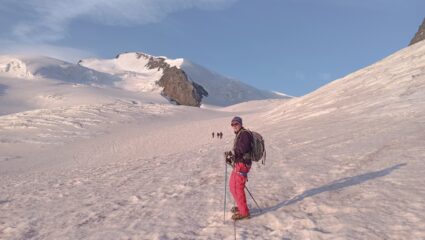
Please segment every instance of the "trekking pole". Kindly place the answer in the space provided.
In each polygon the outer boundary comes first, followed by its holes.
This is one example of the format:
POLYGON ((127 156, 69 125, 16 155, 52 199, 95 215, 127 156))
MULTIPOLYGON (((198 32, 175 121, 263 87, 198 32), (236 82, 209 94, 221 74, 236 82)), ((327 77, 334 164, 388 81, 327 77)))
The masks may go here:
POLYGON ((227 192, 227 162, 225 162, 225 181, 224 196, 224 216, 223 221, 225 224, 226 214, 226 208, 227 192))
POLYGON ((234 239, 236 240, 236 235, 237 237, 236 230, 236 220, 234 220, 234 239))
POLYGON ((258 205, 257 201, 256 201, 251 193, 247 187, 246 185, 245 188, 248 192, 251 197, 254 201, 257 206, 260 210, 260 212, 263 212, 262 208, 258 205))

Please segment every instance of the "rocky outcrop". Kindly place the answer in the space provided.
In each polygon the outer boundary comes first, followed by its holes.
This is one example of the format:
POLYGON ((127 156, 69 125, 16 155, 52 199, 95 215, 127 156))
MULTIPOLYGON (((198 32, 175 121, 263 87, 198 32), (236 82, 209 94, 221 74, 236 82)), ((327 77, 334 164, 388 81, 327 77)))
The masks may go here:
POLYGON ((425 17, 422 24, 419 28, 418 31, 413 38, 410 43, 409 46, 414 44, 425 39, 425 17))
POLYGON ((177 67, 164 68, 163 73, 164 73, 160 80, 158 81, 158 85, 164 88, 163 91, 163 95, 170 99, 178 104, 190 106, 200 106, 203 96, 209 96, 205 89, 201 86, 189 80, 185 72, 177 67))
POLYGON ((156 69, 154 68, 161 69, 166 69, 170 68, 170 66, 169 64, 165 62, 165 58, 158 57, 154 57, 150 56, 149 58, 149 62, 146 65, 147 68, 150 69, 156 69))
POLYGON ((162 93, 164 97, 177 104, 181 105, 194 106, 199 107, 201 104, 203 96, 208 96, 208 92, 200 85, 190 80, 186 73, 181 69, 174 66, 172 67, 167 63, 165 58, 149 56, 149 55, 142 53, 137 53, 137 58, 142 58, 149 59, 148 63, 144 66, 150 69, 157 69, 163 71, 163 75, 157 82, 158 86, 164 87, 162 93))

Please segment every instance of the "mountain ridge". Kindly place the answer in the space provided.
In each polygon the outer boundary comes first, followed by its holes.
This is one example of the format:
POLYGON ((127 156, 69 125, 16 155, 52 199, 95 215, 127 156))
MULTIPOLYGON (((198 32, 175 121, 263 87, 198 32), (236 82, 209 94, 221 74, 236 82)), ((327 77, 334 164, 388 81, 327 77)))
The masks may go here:
MULTIPOLYGON (((163 56, 154 56, 141 52, 127 52, 118 54, 114 59, 86 59, 80 60, 79 64, 100 71, 104 71, 113 74, 122 74, 124 82, 141 82, 136 79, 131 80, 125 77, 124 72, 130 72, 140 74, 152 74, 151 79, 156 79, 150 86, 153 90, 156 86, 155 82, 159 81, 162 75, 159 72, 165 69, 175 67, 174 71, 178 72, 178 69, 182 70, 190 82, 197 83, 193 85, 196 89, 196 84, 202 87, 205 91, 199 90, 198 92, 203 94, 202 104, 207 104, 221 106, 227 106, 246 101, 253 100, 258 100, 272 98, 291 98, 287 95, 283 94, 277 94, 273 92, 259 90, 240 81, 226 77, 211 71, 185 58, 170 59, 163 56), (112 67, 112 71, 102 67, 103 64, 107 65, 113 62, 115 62, 112 67), (158 70, 151 73, 143 70, 144 67, 151 71, 158 70), (136 60, 141 60, 138 65, 136 60), (121 68, 121 72, 117 68, 121 68)), ((126 88, 130 90, 138 90, 138 89, 127 83, 126 88)), ((150 91, 149 87, 144 87, 139 90, 146 91, 150 91)))

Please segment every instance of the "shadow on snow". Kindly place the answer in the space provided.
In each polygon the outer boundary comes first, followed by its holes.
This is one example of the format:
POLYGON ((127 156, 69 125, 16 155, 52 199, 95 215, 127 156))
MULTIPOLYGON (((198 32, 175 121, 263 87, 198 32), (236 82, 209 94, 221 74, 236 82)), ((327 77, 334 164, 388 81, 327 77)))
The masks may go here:
POLYGON ((0 84, 0 96, 4 94, 6 89, 7 89, 7 86, 2 84, 0 84))
POLYGON ((401 163, 403 164, 398 164, 391 167, 380 170, 345 178, 340 179, 320 187, 315 188, 305 191, 301 194, 296 196, 291 199, 278 203, 277 205, 261 209, 255 209, 253 214, 250 216, 254 217, 259 216, 268 212, 277 210, 280 208, 299 202, 308 197, 311 197, 324 192, 329 192, 356 185, 358 185, 370 180, 388 175, 389 174, 403 166, 408 165, 405 163, 401 163))

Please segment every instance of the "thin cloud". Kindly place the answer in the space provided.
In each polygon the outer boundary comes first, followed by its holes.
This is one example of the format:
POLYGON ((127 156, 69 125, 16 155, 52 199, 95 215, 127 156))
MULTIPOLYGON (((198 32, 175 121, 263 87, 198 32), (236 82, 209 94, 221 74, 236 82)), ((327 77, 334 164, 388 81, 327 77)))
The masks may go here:
POLYGON ((24 44, 9 42, 11 41, 0 40, 0 45, 4 46, 0 50, 0 54, 24 55, 25 56, 46 56, 63 60, 74 63, 81 59, 96 56, 97 54, 87 50, 78 49, 69 47, 57 46, 50 44, 37 43, 35 44, 24 44))
MULTIPOLYGON (((350 7, 368 9, 382 9, 388 6, 395 6, 402 7, 406 6, 406 1, 404 0, 390 0, 392 1, 384 0, 321 0, 319 4, 323 4, 334 5, 344 7, 350 7)), ((319 1, 315 0, 290 0, 288 1, 303 3, 312 3, 312 2, 316 3, 319 1)))
POLYGON ((171 13, 188 9, 196 8, 206 10, 215 10, 225 8, 230 6, 238 0, 71 0, 67 1, 45 0, 39 0, 17 1, 5 0, 5 2, 0 3, 0 7, 7 10, 12 8, 24 10, 22 18, 13 28, 13 36, 21 41, 28 42, 51 42, 59 40, 65 36, 68 25, 74 20, 78 18, 88 19, 102 25, 118 25, 123 26, 140 25, 150 23, 159 22, 171 13))

